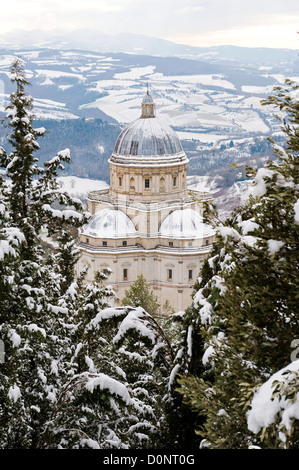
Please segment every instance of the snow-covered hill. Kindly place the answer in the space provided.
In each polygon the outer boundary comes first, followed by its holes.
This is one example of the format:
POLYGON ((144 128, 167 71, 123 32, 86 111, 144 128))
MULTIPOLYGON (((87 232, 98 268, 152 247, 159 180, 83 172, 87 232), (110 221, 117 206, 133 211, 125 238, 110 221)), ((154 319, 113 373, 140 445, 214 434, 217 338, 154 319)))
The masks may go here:
POLYGON ((58 178, 58 182, 62 190, 65 191, 73 197, 78 198, 82 201, 85 202, 87 198, 87 195, 89 191, 99 190, 108 188, 109 186, 105 181, 99 180, 95 180, 84 178, 79 178, 75 176, 63 176, 58 178))
MULTIPOLYGON (((206 191, 210 191, 219 212, 219 215, 222 220, 229 216, 233 209, 244 203, 248 197, 250 192, 251 184, 251 180, 242 181, 233 183, 233 185, 227 188, 221 187, 219 183, 207 176, 187 176, 187 182, 188 188, 204 192, 206 191)), ((85 203, 89 191, 105 189, 110 186, 105 181, 88 179, 71 176, 66 176, 64 177, 59 177, 58 181, 61 188, 69 193, 73 197, 81 199, 85 203)))
POLYGON ((20 56, 27 62, 27 76, 32 85, 30 92, 34 98, 36 116, 41 119, 72 119, 98 117, 108 121, 126 124, 140 115, 140 102, 148 84, 155 100, 157 113, 161 119, 165 119, 174 127, 181 130, 183 138, 213 144, 229 139, 237 140, 259 135, 270 135, 277 130, 277 124, 268 108, 262 107, 260 101, 269 95, 274 86, 283 84, 285 78, 299 79, 299 73, 289 54, 289 61, 268 60, 267 65, 243 63, 242 67, 235 61, 217 63, 213 55, 204 55, 205 61, 174 57, 163 57, 117 53, 99 53, 88 51, 36 48, 32 49, 2 50, 0 58, 0 112, 3 111, 12 87, 8 77, 10 64, 15 56, 20 56))

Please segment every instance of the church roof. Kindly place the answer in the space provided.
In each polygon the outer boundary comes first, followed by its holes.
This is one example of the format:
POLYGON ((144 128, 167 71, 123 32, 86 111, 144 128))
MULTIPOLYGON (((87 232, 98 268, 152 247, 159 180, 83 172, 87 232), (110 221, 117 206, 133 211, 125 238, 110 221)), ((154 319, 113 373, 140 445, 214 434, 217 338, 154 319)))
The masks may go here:
POLYGON ((82 234, 99 238, 123 238, 137 235, 137 233, 133 223, 129 217, 125 213, 120 210, 110 209, 107 208, 95 213, 88 223, 83 227, 82 234))
POLYGON ((126 127, 119 135, 116 142, 113 154, 124 156, 151 156, 172 155, 184 152, 183 151, 179 138, 173 129, 167 124, 155 116, 153 99, 147 90, 146 94, 143 98, 141 106, 142 110, 141 116, 126 127))
POLYGON ((148 91, 145 96, 144 94, 144 96, 142 100, 142 104, 144 104, 153 103, 153 99, 149 93, 148 91))
POLYGON ((138 155, 142 156, 161 155, 167 155, 176 154, 182 152, 182 147, 179 139, 175 132, 165 123, 156 117, 153 118, 145 119, 140 118, 134 121, 122 131, 117 140, 113 153, 126 156, 127 155, 138 155))
POLYGON ((160 235, 165 237, 184 238, 202 238, 214 235, 214 230, 210 227, 203 223, 203 220, 199 213, 192 209, 188 208, 186 209, 176 210, 169 214, 163 221, 160 227, 160 235))

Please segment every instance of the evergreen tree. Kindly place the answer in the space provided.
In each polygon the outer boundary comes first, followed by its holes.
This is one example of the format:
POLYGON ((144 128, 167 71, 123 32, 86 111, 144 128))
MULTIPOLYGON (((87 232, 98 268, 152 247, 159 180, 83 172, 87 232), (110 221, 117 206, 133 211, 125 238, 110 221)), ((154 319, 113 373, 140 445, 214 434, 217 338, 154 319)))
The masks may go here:
POLYGON ((142 274, 138 276, 136 281, 131 285, 130 289, 126 290, 122 303, 124 305, 140 306, 151 315, 155 315, 158 313, 159 305, 157 298, 153 293, 150 288, 147 284, 145 279, 142 274))
MULTIPOLYGON (((12 133, 10 138, 15 150, 9 155, 1 148, 0 163, 8 180, 0 179, 0 268, 1 272, 0 297, 0 336, 5 345, 5 361, 0 370, 0 448, 129 448, 162 447, 169 441, 169 427, 166 419, 169 376, 173 365, 173 350, 161 327, 151 315, 140 307, 109 308, 109 298, 113 293, 101 284, 104 274, 99 273, 93 284, 85 284, 85 271, 75 280, 74 267, 78 254, 75 243, 75 229, 85 221, 85 215, 80 212, 81 204, 60 190, 56 179, 58 172, 70 159, 69 150, 61 151, 40 168, 32 154, 39 148, 35 138, 44 132, 33 130, 32 99, 25 94, 26 81, 22 62, 16 61, 12 67, 12 80, 17 86, 17 93, 12 94, 7 117, 12 133)), ((144 288, 145 296, 133 300, 147 301, 146 307, 154 311, 157 307, 154 297, 144 288)))
MULTIPOLYGON (((37 167, 37 160, 33 155, 38 148, 36 137, 43 134, 44 130, 33 130, 32 98, 25 94, 26 81, 22 61, 17 60, 12 65, 11 74, 12 82, 16 83, 17 91, 11 95, 11 101, 7 108, 7 119, 12 132, 9 139, 15 149, 8 155, 2 148, 0 152, 0 164, 4 169, 6 180, 1 179, 0 196, 2 203, 1 219, 2 229, 1 290, 0 295, 1 308, 0 325, 1 338, 5 346, 5 363, 1 365, 0 375, 1 385, 0 389, 1 427, 0 448, 37 448, 41 446, 41 441, 50 412, 61 384, 62 377, 59 373, 60 360, 68 346, 68 338, 61 334, 60 326, 67 323, 61 304, 66 287, 66 282, 71 282, 70 269, 62 263, 69 248, 65 241, 62 230, 80 225, 84 220, 84 216, 76 210, 83 206, 79 202, 71 199, 67 194, 60 191, 56 178, 58 169, 63 167, 62 162, 70 160, 69 151, 58 152, 57 156, 47 162, 43 168, 37 167), (42 236, 45 229, 49 235, 58 237, 59 245, 56 255, 46 247, 42 236), (59 209, 51 207, 55 201, 60 205, 59 209)), ((67 257, 69 265, 73 272, 74 260, 67 257)))
MULTIPOLYGON (((273 148, 277 160, 267 162, 264 168, 257 170, 247 167, 247 174, 254 178, 254 186, 248 203, 236 211, 222 226, 218 226, 218 237, 211 257, 207 261, 193 301, 193 314, 186 318, 186 328, 201 330, 204 352, 202 356, 203 371, 196 374, 189 369, 188 362, 192 362, 194 342, 185 345, 184 351, 185 377, 181 378, 179 391, 190 408, 204 418, 204 424, 197 431, 203 440, 201 445, 213 448, 247 448, 253 445, 268 448, 298 446, 298 427, 292 428, 291 436, 283 433, 272 421, 269 433, 265 426, 255 434, 248 426, 247 418, 253 397, 258 387, 277 371, 286 367, 290 363, 291 345, 299 330, 298 295, 299 265, 298 260, 298 171, 298 141, 299 107, 296 94, 299 87, 287 80, 288 89, 277 89, 277 94, 266 102, 278 106, 285 116, 282 120, 282 128, 287 137, 286 148, 278 147, 272 140, 273 148)), ((289 390, 294 395, 294 379, 289 390)), ((283 388, 284 397, 288 395, 287 388, 283 388)), ((281 393, 279 387, 276 392, 281 393)))
POLYGON ((160 327, 151 316, 141 308, 124 307, 108 308, 103 300, 103 294, 108 297, 113 294, 99 283, 103 275, 99 274, 92 285, 74 283, 65 295, 70 297, 69 310, 74 309, 75 327, 72 331, 73 344, 71 360, 72 370, 61 389, 45 434, 45 447, 50 448, 133 448, 162 447, 167 431, 164 396, 167 390, 167 382, 172 363, 172 350, 160 327))

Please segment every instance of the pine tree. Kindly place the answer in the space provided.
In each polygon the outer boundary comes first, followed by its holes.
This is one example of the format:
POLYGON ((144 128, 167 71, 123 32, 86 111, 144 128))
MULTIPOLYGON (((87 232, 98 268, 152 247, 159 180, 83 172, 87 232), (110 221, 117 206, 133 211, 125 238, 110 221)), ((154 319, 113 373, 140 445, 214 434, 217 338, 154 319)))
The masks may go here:
MULTIPOLYGON (((185 403, 205 420, 203 426, 196 430, 202 438, 202 445, 214 448, 247 448, 253 445, 268 448, 280 447, 283 439, 283 446, 294 447, 298 446, 298 433, 294 432, 291 438, 285 438, 285 434, 273 431, 274 423, 269 433, 265 427, 255 434, 248 427, 247 417, 255 391, 275 373, 289 364, 292 342, 299 330, 298 303, 298 284, 299 274, 298 251, 298 225, 296 207, 298 199, 298 140, 299 108, 296 96, 298 86, 288 80, 286 89, 277 89, 278 94, 266 102, 277 106, 287 115, 282 121, 282 128, 287 137, 285 148, 278 147, 272 140, 276 160, 267 162, 264 168, 257 170, 247 167, 247 174, 254 178, 253 192, 246 205, 238 209, 222 226, 218 226, 218 238, 211 256, 208 260, 193 301, 194 313, 186 319, 188 328, 200 328, 205 349, 201 359, 205 369, 196 375, 188 369, 188 357, 186 360, 185 377, 179 380, 180 385, 179 392, 183 395, 185 403)), ((184 358, 189 348, 186 344, 184 358)))
POLYGON ((167 430, 167 424, 165 420, 165 404, 163 400, 167 390, 167 381, 172 363, 172 350, 160 327, 152 317, 141 308, 123 307, 113 308, 107 306, 107 301, 113 293, 101 285, 103 274, 99 274, 92 285, 86 285, 80 281, 73 284, 66 293, 66 305, 75 321, 71 336, 72 343, 70 363, 72 367, 72 371, 62 386, 45 433, 45 448, 122 448, 142 448, 162 446, 167 430))
POLYGON ((126 290, 122 303, 124 305, 140 306, 151 315, 155 315, 158 313, 159 305, 157 298, 153 293, 147 283, 143 275, 142 274, 138 276, 136 281, 131 285, 130 289, 126 290))
POLYGON ((0 448, 37 448, 41 446, 41 439, 64 374, 58 365, 69 342, 67 337, 61 335, 60 326, 68 323, 63 316, 66 312, 61 306, 66 285, 74 276, 73 268, 74 260, 64 255, 69 249, 69 238, 65 244, 63 231, 70 227, 76 227, 84 221, 84 216, 76 210, 83 206, 77 201, 72 200, 67 194, 60 191, 56 178, 58 169, 63 167, 62 162, 70 160, 69 151, 58 152, 57 156, 47 162, 44 168, 39 168, 34 153, 38 148, 36 137, 42 135, 45 130, 34 130, 32 124, 34 116, 31 112, 33 108, 32 98, 25 94, 26 80, 22 61, 18 60, 13 63, 11 71, 12 82, 16 84, 18 90, 11 95, 11 101, 7 108, 8 127, 12 129, 9 139, 14 149, 9 155, 1 148, 0 155, 0 165, 4 169, 6 181, 1 180, 2 222, 2 233, 1 290, 0 294, 1 310, 0 326, 1 338, 5 346, 5 362, 0 369, 1 389, 1 427, 0 448), (50 236, 58 238, 59 248, 55 256, 51 249, 47 249, 42 234, 45 229, 50 236), (55 201, 60 204, 59 209, 51 207, 55 201), (63 265, 63 260, 67 261, 68 266, 63 265))
MULTIPOLYGON (((110 308, 109 302, 112 292, 102 285, 103 273, 97 275, 93 284, 84 283, 85 270, 75 279, 74 268, 78 255, 75 240, 75 229, 85 222, 85 215, 80 212, 81 204, 60 190, 56 178, 64 163, 70 160, 69 150, 61 151, 40 168, 32 154, 39 148, 35 138, 44 132, 33 130, 32 99, 25 94, 26 81, 22 63, 18 61, 12 65, 12 78, 17 87, 17 93, 12 94, 7 116, 12 132, 10 139, 15 151, 8 155, 1 148, 0 163, 11 183, 0 180, 0 267, 1 271, 0 298, 1 305, 0 336, 5 345, 5 361, 0 370, 0 448, 128 448, 161 447, 167 442, 168 424, 166 419, 169 376, 173 365, 173 351, 168 339, 155 319, 140 307, 110 308)), ((157 309, 154 297, 144 288, 148 308, 157 309)))

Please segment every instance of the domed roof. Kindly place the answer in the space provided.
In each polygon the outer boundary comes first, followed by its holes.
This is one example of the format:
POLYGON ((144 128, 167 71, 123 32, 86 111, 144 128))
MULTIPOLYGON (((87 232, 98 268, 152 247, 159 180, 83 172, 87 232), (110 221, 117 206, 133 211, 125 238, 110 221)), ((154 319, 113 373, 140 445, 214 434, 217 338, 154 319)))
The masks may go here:
POLYGON ((137 233, 133 223, 129 217, 123 212, 119 210, 109 209, 107 208, 95 213, 88 223, 83 228, 82 234, 93 236, 99 238, 122 238, 130 236, 134 236, 138 234, 137 233))
POLYGON ((186 238, 202 238, 214 235, 214 230, 202 222, 203 220, 199 213, 192 209, 183 209, 181 210, 176 210, 169 214, 163 221, 160 227, 160 235, 165 237, 186 238))
POLYGON ((148 89, 146 95, 145 94, 142 100, 142 104, 146 104, 153 103, 153 100, 150 94, 149 93, 148 89))
POLYGON ((175 132, 165 123, 156 117, 151 118, 138 118, 122 131, 117 140, 113 153, 121 155, 147 156, 158 155, 169 155, 183 152, 183 150, 179 139, 175 132))
POLYGON ((143 98, 141 105, 142 112, 140 117, 127 126, 120 134, 117 139, 114 150, 112 155, 129 156, 150 156, 175 155, 183 152, 182 146, 178 137, 171 127, 155 116, 154 105, 153 100, 147 89, 146 95, 143 98))

